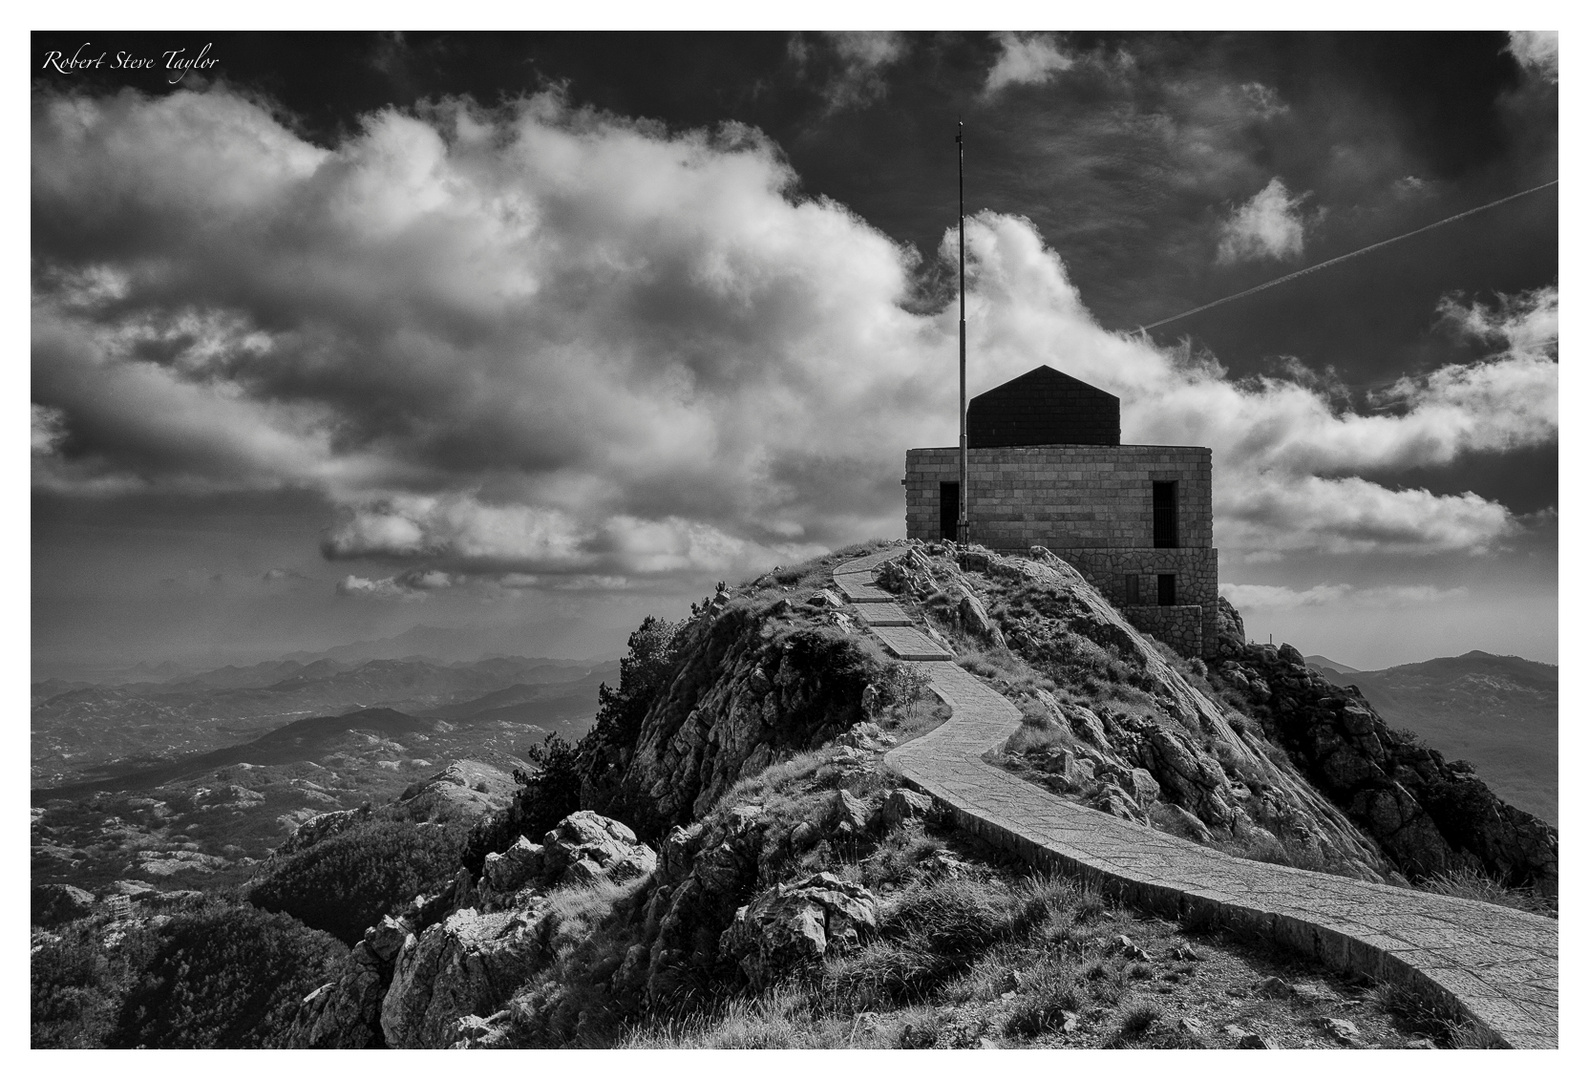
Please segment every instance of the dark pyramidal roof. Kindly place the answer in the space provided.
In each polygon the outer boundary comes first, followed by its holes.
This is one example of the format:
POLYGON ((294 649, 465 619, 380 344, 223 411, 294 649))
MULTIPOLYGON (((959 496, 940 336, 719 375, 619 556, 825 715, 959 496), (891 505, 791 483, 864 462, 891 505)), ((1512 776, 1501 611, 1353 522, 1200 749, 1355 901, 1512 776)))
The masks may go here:
POLYGON ((970 448, 1055 445, 1084 445, 1119 446, 1120 442, 1120 417, 1119 398, 1050 367, 1045 364, 971 399, 967 408, 967 437, 970 448))

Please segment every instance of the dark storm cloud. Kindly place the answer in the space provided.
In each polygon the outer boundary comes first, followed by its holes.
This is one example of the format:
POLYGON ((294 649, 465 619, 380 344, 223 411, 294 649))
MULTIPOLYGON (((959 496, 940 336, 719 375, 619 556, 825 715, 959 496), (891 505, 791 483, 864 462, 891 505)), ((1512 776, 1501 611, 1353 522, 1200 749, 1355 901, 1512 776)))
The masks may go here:
MULTIPOLYGON (((953 441, 954 312, 919 304, 920 256, 834 200, 806 195, 783 149, 742 123, 684 130, 577 106, 553 91, 488 110, 462 98, 372 113, 343 137, 311 141, 255 100, 223 88, 160 97, 39 95, 33 124, 35 479, 51 492, 312 490, 337 508, 321 544, 327 558, 387 563, 392 575, 348 574, 341 594, 408 600, 484 577, 528 589, 556 580, 625 587, 635 581, 762 568, 862 536, 897 532, 899 451, 953 441)), ((1539 339, 1493 328, 1536 321, 1555 293, 1424 305, 1424 322, 1479 320, 1496 356, 1387 381, 1372 411, 1354 412, 1314 376, 1231 380, 1220 366, 1102 328, 1066 262, 1121 245, 1203 271, 1216 261, 1223 229, 1251 205, 1242 237, 1293 258, 1290 223, 1304 190, 1328 223, 1349 216, 1336 199, 1362 161, 1374 159, 1375 184, 1422 176, 1389 132, 1344 140, 1345 153, 1293 169, 1319 102, 1270 76, 1170 40, 1131 44, 1022 38, 985 42, 961 74, 979 93, 1002 62, 1007 70, 993 99, 1030 141, 1006 140, 988 165, 1009 197, 1055 161, 1075 218, 982 212, 971 223, 973 341, 980 389, 1048 361, 1125 398, 1126 436, 1214 447, 1221 542, 1255 551, 1491 551, 1520 528, 1500 501, 1362 478, 1530 446, 1555 437, 1555 370, 1539 339), (1050 221, 1065 239, 1064 258, 1046 241, 1050 221)), ((834 123, 887 107, 947 51, 858 39, 824 44, 865 87, 834 123)))

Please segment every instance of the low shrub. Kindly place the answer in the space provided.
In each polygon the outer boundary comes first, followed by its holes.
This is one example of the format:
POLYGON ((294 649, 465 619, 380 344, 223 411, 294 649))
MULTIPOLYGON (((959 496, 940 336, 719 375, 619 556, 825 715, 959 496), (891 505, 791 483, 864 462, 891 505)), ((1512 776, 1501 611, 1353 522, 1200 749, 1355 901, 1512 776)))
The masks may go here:
POLYGON ((417 894, 440 886, 457 871, 464 838, 461 826, 372 821, 348 829, 274 863, 264 877, 256 880, 247 891, 248 902, 267 912, 282 912, 315 929, 326 931, 349 945, 358 942, 366 929, 394 907, 411 899, 417 894))

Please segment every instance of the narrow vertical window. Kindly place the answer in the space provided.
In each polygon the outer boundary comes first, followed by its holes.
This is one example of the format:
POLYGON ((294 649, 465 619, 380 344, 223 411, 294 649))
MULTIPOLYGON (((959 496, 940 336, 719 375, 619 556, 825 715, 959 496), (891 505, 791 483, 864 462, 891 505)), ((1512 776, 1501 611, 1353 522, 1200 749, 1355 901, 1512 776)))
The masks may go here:
POLYGON ((939 539, 950 540, 957 540, 960 493, 960 486, 957 482, 940 482, 939 522, 940 526, 939 539))
POLYGON ((1153 547, 1158 548, 1178 548, 1177 495, 1177 481, 1153 482, 1153 547))
POLYGON ((1176 583, 1174 574, 1159 574, 1157 578, 1158 582, 1158 605, 1163 606, 1176 606, 1176 583))
POLYGON ((1125 605, 1130 606, 1141 605, 1140 575, 1133 573, 1125 575, 1124 583, 1125 605))

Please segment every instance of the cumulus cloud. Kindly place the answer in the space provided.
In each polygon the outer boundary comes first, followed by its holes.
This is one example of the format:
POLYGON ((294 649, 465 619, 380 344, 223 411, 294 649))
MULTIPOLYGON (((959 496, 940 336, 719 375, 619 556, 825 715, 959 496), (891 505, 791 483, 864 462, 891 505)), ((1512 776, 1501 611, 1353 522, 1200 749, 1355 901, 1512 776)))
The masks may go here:
POLYGON ((1075 58, 1063 50, 1052 34, 1021 34, 1010 32, 1002 32, 997 35, 999 54, 988 74, 983 95, 990 96, 1011 85, 1042 84, 1075 66, 1075 58))
POLYGON ((1467 596, 1468 590, 1464 587, 1444 589, 1429 585, 1384 586, 1362 589, 1349 584, 1319 584, 1306 589, 1294 589, 1286 586, 1222 583, 1219 592, 1238 609, 1289 610, 1304 607, 1336 607, 1342 605, 1383 609, 1421 606, 1461 599, 1467 596))
POLYGON ((1302 253, 1304 225, 1300 208, 1307 194, 1292 196, 1280 178, 1275 177, 1249 201, 1236 209, 1230 218, 1222 223, 1216 262, 1223 264, 1264 259, 1284 259, 1297 257, 1302 253))
POLYGON ((1558 31, 1511 31, 1507 48, 1523 68, 1536 73, 1552 84, 1558 82, 1558 31))
MULTIPOLYGON (((953 441, 955 312, 918 310, 911 299, 919 258, 831 201, 802 197, 779 149, 747 127, 675 132, 539 96, 490 110, 453 100, 413 113, 384 110, 328 149, 306 143, 259 105, 215 89, 156 98, 40 96, 32 126, 34 265, 33 365, 35 484, 61 493, 315 491, 338 508, 321 541, 327 558, 385 563, 391 577, 350 574, 337 586, 343 595, 416 599, 437 588, 625 588, 758 571, 867 536, 898 533, 902 449, 953 441)), ((1534 445, 1555 438, 1555 367, 1523 352, 1437 371, 1387 390, 1374 414, 1343 408, 1326 381, 1296 370, 1237 385, 1218 368, 1100 328, 1030 221, 984 212, 968 222, 975 392, 1048 361, 1121 397, 1127 439, 1214 447, 1219 543, 1259 551, 1490 551, 1518 527, 1500 504, 1381 486, 1352 475, 1447 463, 1466 451, 1534 445)), ((937 257, 953 259, 951 233, 937 257)))

